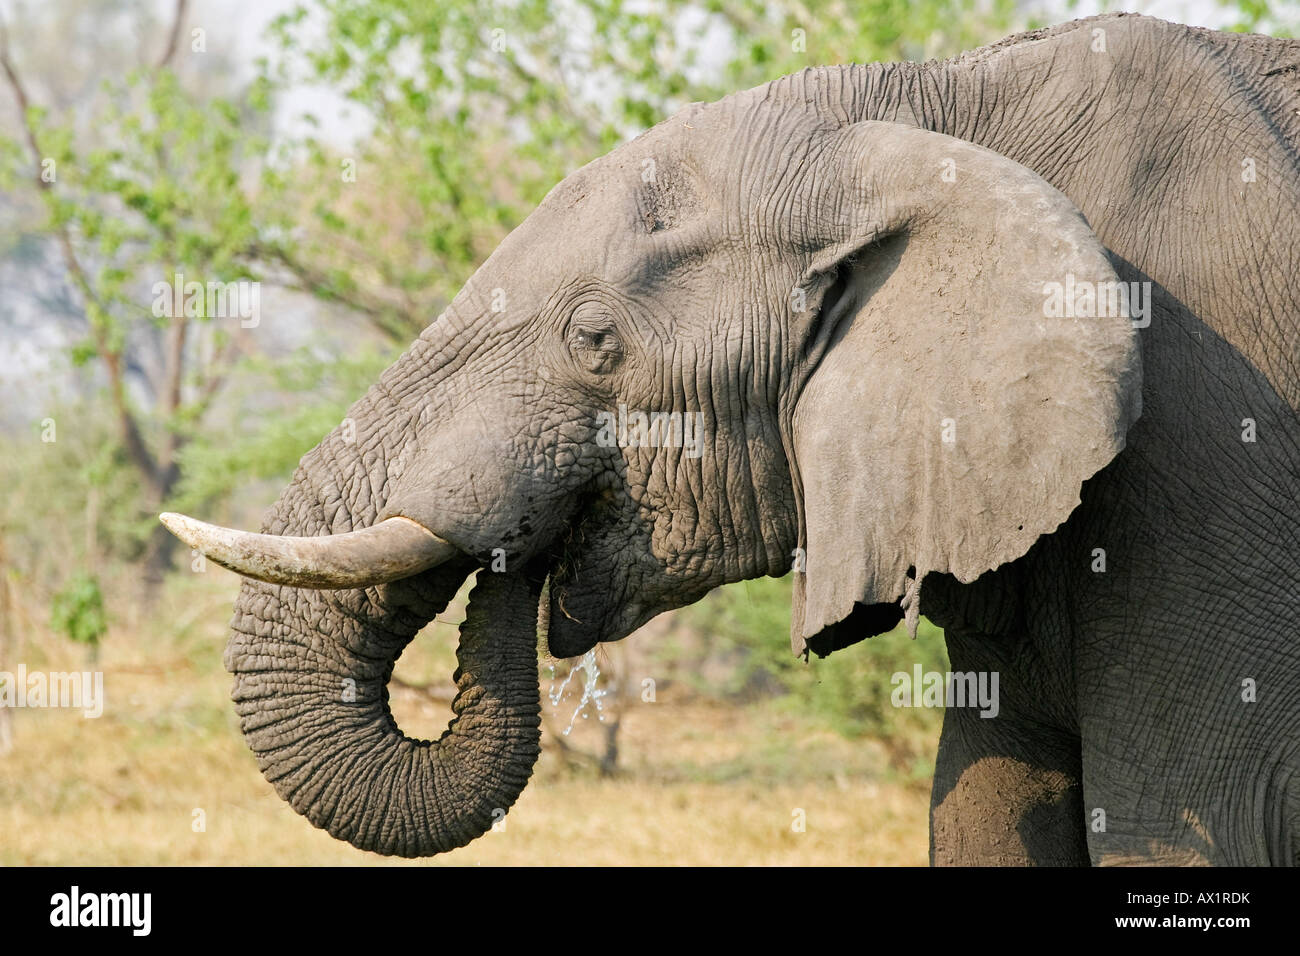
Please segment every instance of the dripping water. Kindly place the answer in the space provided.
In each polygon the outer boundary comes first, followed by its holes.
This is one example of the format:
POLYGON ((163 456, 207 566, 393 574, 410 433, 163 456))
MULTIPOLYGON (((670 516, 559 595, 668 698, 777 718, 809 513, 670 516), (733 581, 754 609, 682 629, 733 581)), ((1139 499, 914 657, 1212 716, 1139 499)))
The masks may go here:
POLYGON ((604 721, 603 704, 602 700, 609 692, 598 687, 599 671, 595 655, 595 648, 591 648, 576 664, 572 665, 568 673, 558 685, 554 684, 555 670, 553 664, 550 670, 552 684, 548 694, 552 706, 557 709, 575 675, 580 671, 583 673, 582 692, 581 697, 569 720, 567 727, 562 732, 564 736, 569 736, 578 718, 588 719, 590 715, 587 711, 589 704, 594 706, 598 720, 604 721))

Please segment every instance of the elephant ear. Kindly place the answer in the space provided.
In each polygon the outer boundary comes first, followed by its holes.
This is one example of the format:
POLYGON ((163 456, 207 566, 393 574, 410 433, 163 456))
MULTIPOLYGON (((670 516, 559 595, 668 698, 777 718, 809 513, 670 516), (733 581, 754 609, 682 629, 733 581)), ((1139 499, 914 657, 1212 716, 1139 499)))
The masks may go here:
POLYGON ((1120 287, 1103 247, 1072 203, 1035 173, 991 151, 939 134, 889 123, 868 122, 835 133, 824 222, 828 240, 817 244, 803 282, 807 312, 796 319, 810 370, 792 414, 791 452, 801 511, 802 568, 796 568, 792 640, 795 653, 826 652, 892 627, 905 613, 914 632, 920 583, 928 572, 947 572, 964 583, 1025 554, 1039 536, 1055 531, 1079 503, 1081 484, 1122 450, 1126 431, 1140 413, 1140 363, 1126 287, 1120 287))

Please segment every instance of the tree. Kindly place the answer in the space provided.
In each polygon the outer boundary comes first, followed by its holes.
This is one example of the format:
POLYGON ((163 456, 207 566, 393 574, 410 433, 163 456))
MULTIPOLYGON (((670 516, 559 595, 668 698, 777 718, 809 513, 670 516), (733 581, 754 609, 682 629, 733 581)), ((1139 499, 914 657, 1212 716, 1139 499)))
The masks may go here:
MULTIPOLYGON (((186 4, 179 1, 163 53, 152 67, 135 70, 122 81, 104 84, 97 98, 93 137, 72 110, 57 118, 31 101, 12 54, 7 25, 0 24, 0 67, 16 107, 22 149, 9 149, 8 185, 32 190, 43 218, 30 230, 56 243, 67 279, 78 297, 80 334, 72 350, 73 364, 101 371, 118 426, 121 445, 143 483, 142 510, 152 517, 169 497, 181 476, 178 454, 198 428, 240 351, 242 324, 228 322, 230 289, 242 296, 252 274, 244 257, 255 230, 250 201, 240 184, 241 165, 262 146, 244 132, 255 105, 192 95, 171 68, 186 4)), ((169 563, 175 539, 150 521, 145 554, 145 585, 152 592, 169 563)))
POLYGON ((1011 19, 1011 0, 884 0, 856 6, 839 1, 814 8, 796 0, 661 0, 633 6, 618 0, 475 0, 322 0, 281 15, 270 28, 279 54, 262 67, 267 85, 321 84, 336 92, 368 131, 354 148, 340 148, 325 132, 305 137, 305 161, 284 167, 298 188, 276 190, 286 201, 279 236, 261 252, 290 270, 313 295, 350 304, 396 342, 406 344, 433 320, 478 264, 563 176, 694 100, 710 100, 816 63, 929 56, 950 53, 1003 35, 1011 19))

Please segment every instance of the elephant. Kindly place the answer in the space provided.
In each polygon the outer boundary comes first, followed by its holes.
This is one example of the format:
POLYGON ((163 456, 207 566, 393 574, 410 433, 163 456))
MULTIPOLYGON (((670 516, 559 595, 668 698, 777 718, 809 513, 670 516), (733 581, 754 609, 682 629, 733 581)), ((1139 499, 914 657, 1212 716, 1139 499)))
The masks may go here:
POLYGON ((680 112, 565 178, 496 249, 432 323, 312 452, 253 534, 165 514, 167 526, 214 561, 243 575, 225 660, 243 733, 267 780, 308 821, 363 850, 410 857, 449 851, 482 835, 519 796, 539 754, 538 629, 554 657, 578 656, 726 583, 793 573, 792 651, 830 655, 923 614, 943 629, 954 672, 998 675, 997 716, 956 705, 944 712, 929 815, 932 865, 1296 864, 1300 855, 1300 41, 1196 29, 1137 15, 1107 15, 1025 33, 945 61, 816 67, 680 112), (454 719, 437 742, 405 737, 388 711, 386 683, 403 648, 476 573, 459 644, 454 719))

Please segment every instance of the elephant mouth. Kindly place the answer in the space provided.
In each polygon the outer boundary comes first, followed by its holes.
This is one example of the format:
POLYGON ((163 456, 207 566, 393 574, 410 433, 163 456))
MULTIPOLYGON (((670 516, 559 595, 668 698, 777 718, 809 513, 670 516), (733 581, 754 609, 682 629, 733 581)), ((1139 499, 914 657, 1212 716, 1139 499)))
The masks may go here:
POLYGON ((557 586, 553 573, 548 579, 548 592, 544 599, 543 613, 547 616, 547 648, 552 657, 569 658, 583 655, 607 639, 597 626, 582 618, 574 616, 574 609, 570 608, 567 593, 562 586, 557 586))

